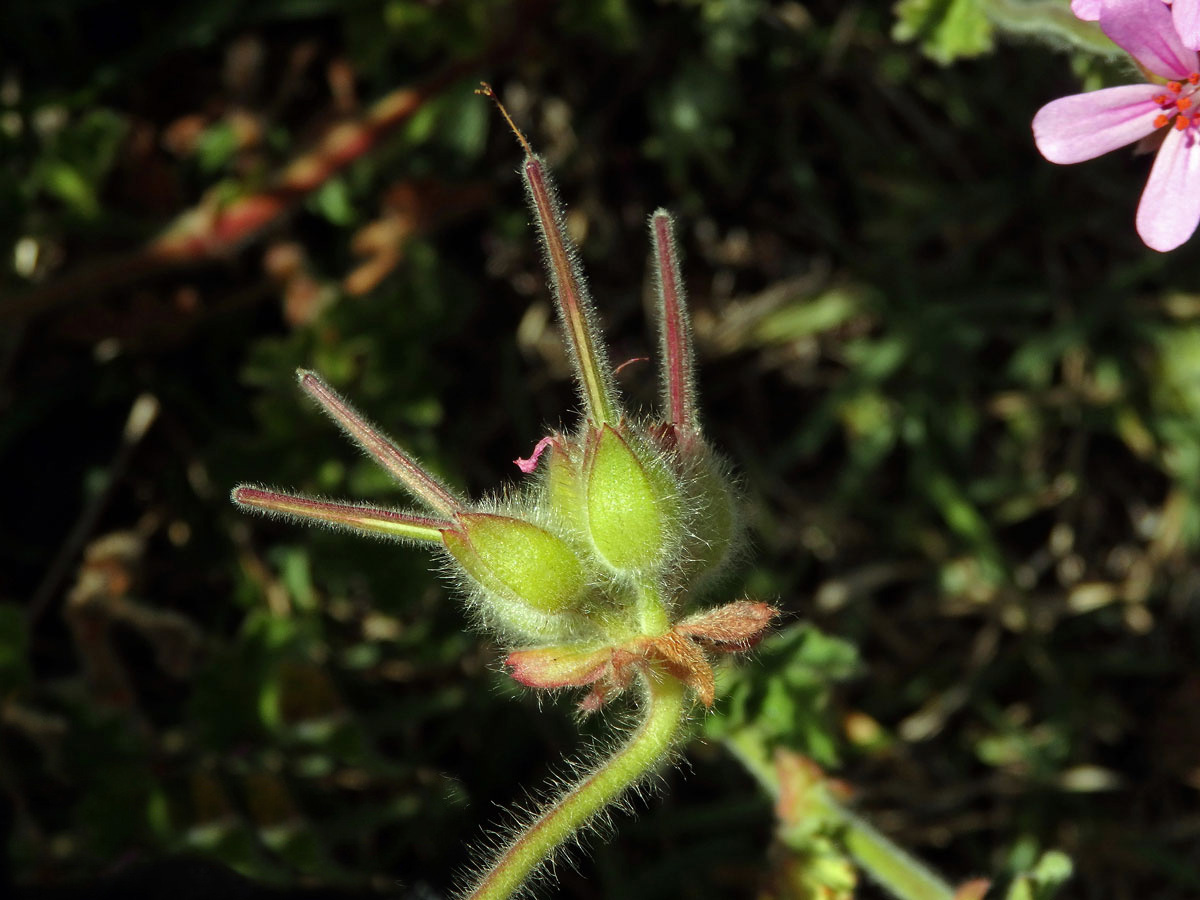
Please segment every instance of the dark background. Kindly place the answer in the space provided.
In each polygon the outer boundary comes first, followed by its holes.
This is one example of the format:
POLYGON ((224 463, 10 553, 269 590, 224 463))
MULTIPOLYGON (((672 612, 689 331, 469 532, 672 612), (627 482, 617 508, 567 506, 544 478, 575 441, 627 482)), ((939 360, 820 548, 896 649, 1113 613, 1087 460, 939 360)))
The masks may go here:
MULTIPOLYGON (((817 759, 854 788, 857 808, 952 880, 1012 876, 1055 847, 1076 860, 1069 897, 1182 898, 1200 893, 1200 578, 1191 560, 1200 532, 1200 301, 1194 245, 1164 257, 1142 247, 1131 222, 1149 161, 1125 152, 1067 169, 1037 156, 1028 123, 1043 102, 1129 73, 1056 38, 991 36, 993 48, 943 65, 944 16, 989 3, 928 4, 915 41, 896 41, 889 4, 825 2, 522 3, 385 0, 70 2, 4 5, 0 22, 0 775, 7 878, 42 897, 116 876, 156 897, 208 884, 177 856, 207 859, 277 889, 445 892, 482 828, 579 742, 568 699, 539 706, 500 673, 500 648, 475 633, 420 551, 239 515, 226 496, 240 480, 389 504, 403 499, 294 389, 293 369, 312 366, 451 482, 477 495, 499 489, 547 428, 573 422, 574 398, 518 177, 519 147, 475 85, 487 77, 556 171, 616 362, 656 353, 647 318, 647 216, 660 204, 676 212, 695 320, 705 425, 744 476, 754 551, 737 585, 829 635, 820 665, 786 642, 736 676, 750 705, 724 704, 661 793, 561 877, 562 897, 755 897, 785 861, 771 851, 772 806, 714 737, 730 715, 817 759), (373 102, 405 86, 424 90, 408 116, 308 193, 279 190, 279 173, 338 123, 362 123, 373 102), (266 196, 261 228, 226 215, 266 196), (125 426, 137 398, 158 415, 136 434, 125 426), (812 670, 802 691, 786 673, 812 670)), ((654 362, 624 368, 621 385, 634 405, 655 402, 654 362)))

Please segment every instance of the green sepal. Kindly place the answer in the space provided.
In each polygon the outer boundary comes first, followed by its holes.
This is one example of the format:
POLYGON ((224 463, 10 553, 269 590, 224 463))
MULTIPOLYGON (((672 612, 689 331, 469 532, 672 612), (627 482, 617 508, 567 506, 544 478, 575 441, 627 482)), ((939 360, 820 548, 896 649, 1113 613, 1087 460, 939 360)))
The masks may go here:
POLYGON ((544 494, 546 509, 565 527, 581 535, 585 530, 585 513, 578 465, 565 441, 556 441, 547 448, 544 481, 544 494))

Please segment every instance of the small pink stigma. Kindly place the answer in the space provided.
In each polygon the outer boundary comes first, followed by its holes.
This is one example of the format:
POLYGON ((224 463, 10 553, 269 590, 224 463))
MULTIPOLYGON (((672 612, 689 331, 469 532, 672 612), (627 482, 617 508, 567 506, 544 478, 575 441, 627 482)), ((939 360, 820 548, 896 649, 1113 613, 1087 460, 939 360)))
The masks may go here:
POLYGON ((516 466, 525 474, 530 474, 535 471, 540 457, 547 447, 551 445, 554 441, 554 436, 547 436, 539 441, 536 445, 531 457, 523 459, 519 458, 513 461, 516 466))
POLYGON ((614 371, 614 376, 620 373, 626 367, 639 362, 649 361, 649 357, 634 357, 636 358, 631 358, 620 364, 614 371))

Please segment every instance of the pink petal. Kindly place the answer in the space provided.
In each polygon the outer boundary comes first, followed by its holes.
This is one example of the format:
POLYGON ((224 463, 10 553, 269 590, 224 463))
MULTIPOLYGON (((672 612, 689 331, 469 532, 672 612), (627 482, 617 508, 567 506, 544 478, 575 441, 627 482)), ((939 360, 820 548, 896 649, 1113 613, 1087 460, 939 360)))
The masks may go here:
POLYGON ((1174 249, 1189 239, 1200 222, 1200 141, 1194 128, 1189 128, 1184 131, 1171 130, 1165 139, 1153 166, 1138 208, 1136 220, 1138 233, 1149 248, 1164 252, 1174 249))
POLYGON ((1120 86, 1061 98, 1045 105, 1036 113, 1032 124, 1035 142, 1042 155, 1052 163, 1066 164, 1088 160, 1141 139, 1155 130, 1154 121, 1162 111, 1152 98, 1165 92, 1162 87, 1150 84, 1120 86))
POLYGON ((514 464, 525 474, 530 474, 535 471, 540 457, 546 448, 554 443, 556 437, 552 435, 540 440, 536 445, 530 458, 520 458, 513 460, 514 464))
POLYGON ((1087 21, 1098 21, 1100 16, 1101 0, 1072 0, 1071 5, 1071 10, 1077 18, 1087 21))
POLYGON ((1184 46, 1193 50, 1200 49, 1200 0, 1175 0, 1172 6, 1173 24, 1184 46))
POLYGON ((1185 47, 1176 31, 1171 10, 1160 0, 1101 0, 1100 25, 1105 34, 1147 69, 1163 77, 1182 80, 1200 68, 1196 52, 1185 47))

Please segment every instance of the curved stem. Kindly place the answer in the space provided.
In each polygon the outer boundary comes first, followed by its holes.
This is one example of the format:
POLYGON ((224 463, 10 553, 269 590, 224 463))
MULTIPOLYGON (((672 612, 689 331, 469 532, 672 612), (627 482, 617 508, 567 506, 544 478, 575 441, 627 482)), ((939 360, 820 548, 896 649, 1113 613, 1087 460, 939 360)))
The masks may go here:
POLYGON ((860 866, 896 897, 908 900, 954 900, 956 893, 955 889, 920 861, 901 848, 864 820, 836 802, 826 791, 821 798, 824 802, 823 814, 828 820, 837 822, 840 827, 840 835, 845 848, 860 866))
POLYGON ((664 759, 682 730, 686 709, 684 684, 656 671, 642 677, 645 702, 643 720, 626 742, 592 772, 561 795, 505 849, 484 877, 467 896, 467 900, 503 900, 512 896, 529 876, 555 853, 559 847, 602 810, 617 800, 664 759))

